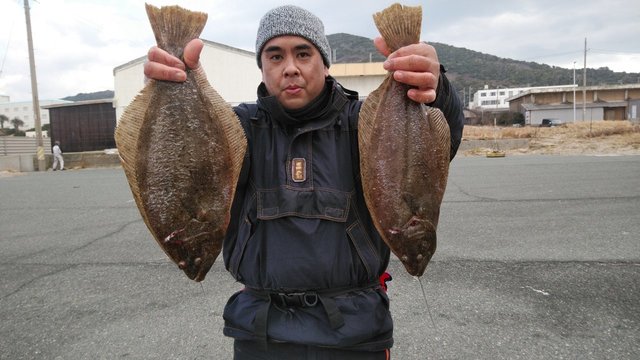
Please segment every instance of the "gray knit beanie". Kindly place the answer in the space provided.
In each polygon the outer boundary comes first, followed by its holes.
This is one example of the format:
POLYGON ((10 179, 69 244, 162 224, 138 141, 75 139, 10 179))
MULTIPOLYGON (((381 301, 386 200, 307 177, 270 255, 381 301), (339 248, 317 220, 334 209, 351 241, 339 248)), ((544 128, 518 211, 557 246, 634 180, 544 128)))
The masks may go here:
POLYGON ((261 53, 265 44, 274 37, 285 35, 294 35, 303 37, 315 45, 323 57, 323 61, 327 68, 331 66, 330 55, 330 47, 324 31, 324 26, 321 20, 309 11, 293 5, 285 5, 273 9, 266 13, 261 20, 257 33, 256 44, 256 55, 258 67, 262 68, 261 59, 261 53))

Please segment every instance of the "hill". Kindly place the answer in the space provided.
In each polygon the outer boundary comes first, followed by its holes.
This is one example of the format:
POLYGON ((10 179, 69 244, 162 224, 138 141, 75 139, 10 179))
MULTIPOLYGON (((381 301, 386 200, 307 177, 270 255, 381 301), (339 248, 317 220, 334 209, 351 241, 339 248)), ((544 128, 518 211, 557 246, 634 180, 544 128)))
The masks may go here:
MULTIPOLYGON (((471 87, 473 92, 486 86, 492 87, 518 87, 564 85, 573 83, 573 69, 568 69, 536 63, 503 58, 467 49, 434 42, 432 45, 436 48, 440 62, 447 68, 447 76, 458 90, 471 87)), ((374 47, 371 39, 349 34, 340 33, 327 36, 331 47, 336 53, 334 63, 361 62, 378 61, 384 60, 374 47)), ((640 81, 640 73, 615 72, 605 67, 597 69, 587 68, 587 84, 592 85, 636 83, 640 81)), ((582 71, 576 71, 576 82, 581 83, 582 71)))
POLYGON ((108 99, 112 99, 114 96, 114 91, 110 90, 106 90, 97 92, 89 93, 79 93, 73 96, 67 96, 61 100, 74 101, 84 101, 91 100, 108 99))

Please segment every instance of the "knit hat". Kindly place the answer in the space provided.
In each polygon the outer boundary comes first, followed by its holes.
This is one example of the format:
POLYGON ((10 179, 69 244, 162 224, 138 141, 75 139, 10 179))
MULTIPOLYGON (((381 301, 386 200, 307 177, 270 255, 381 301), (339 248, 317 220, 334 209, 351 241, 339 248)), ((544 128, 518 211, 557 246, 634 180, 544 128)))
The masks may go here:
POLYGON ((266 13, 261 20, 257 33, 256 44, 256 55, 258 67, 262 68, 261 59, 261 53, 265 44, 274 37, 285 35, 291 35, 300 36, 306 39, 315 45, 323 57, 323 61, 327 68, 331 66, 330 55, 330 47, 324 32, 324 26, 321 20, 316 16, 310 12, 302 8, 291 5, 285 5, 273 9, 266 13))

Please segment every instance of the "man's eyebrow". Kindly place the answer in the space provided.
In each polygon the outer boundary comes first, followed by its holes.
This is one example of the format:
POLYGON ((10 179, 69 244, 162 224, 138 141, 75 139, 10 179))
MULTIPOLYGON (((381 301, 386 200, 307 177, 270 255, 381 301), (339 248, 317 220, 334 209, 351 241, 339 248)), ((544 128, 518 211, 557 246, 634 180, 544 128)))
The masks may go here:
POLYGON ((273 52, 280 51, 283 49, 280 46, 272 45, 267 47, 262 51, 265 52, 273 52))
POLYGON ((311 49, 311 46, 308 44, 301 44, 294 47, 294 49, 298 51, 303 50, 307 50, 311 49))
MULTIPOLYGON (((275 52, 282 51, 282 47, 275 45, 270 45, 272 46, 268 46, 262 51, 265 52, 275 52)), ((311 45, 307 44, 302 44, 294 46, 294 50, 298 51, 303 50, 308 50, 312 48, 311 45)))

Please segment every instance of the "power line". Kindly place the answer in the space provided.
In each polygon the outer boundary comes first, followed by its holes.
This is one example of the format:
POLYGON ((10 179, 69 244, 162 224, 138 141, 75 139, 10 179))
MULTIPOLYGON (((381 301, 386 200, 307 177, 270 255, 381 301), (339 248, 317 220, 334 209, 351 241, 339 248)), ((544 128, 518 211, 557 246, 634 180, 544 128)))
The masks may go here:
POLYGON ((5 52, 3 57, 2 62, 0 65, 0 79, 2 76, 3 72, 6 61, 7 56, 9 51, 9 47, 11 42, 13 31, 15 25, 15 21, 16 17, 12 17, 12 23, 9 29, 9 36, 7 40, 7 44, 5 48, 5 52))

